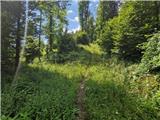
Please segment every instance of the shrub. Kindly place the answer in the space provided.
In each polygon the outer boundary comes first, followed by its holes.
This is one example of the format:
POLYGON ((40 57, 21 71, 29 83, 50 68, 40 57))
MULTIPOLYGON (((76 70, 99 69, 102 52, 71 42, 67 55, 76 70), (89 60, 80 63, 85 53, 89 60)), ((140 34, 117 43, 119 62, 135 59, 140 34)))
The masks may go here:
POLYGON ((75 33, 75 40, 76 40, 78 44, 88 44, 89 42, 89 38, 86 32, 82 31, 77 31, 79 32, 75 33))
MULTIPOLYGON (((28 36, 27 39, 25 48, 25 52, 24 55, 27 63, 31 63, 35 57, 37 57, 41 55, 41 50, 40 52, 39 44, 38 40, 33 38, 32 36, 28 36)), ((42 45, 42 42, 41 43, 42 45)))
POLYGON ((158 33, 153 34, 153 36, 147 40, 149 41, 147 42, 146 42, 142 45, 142 49, 144 49, 144 54, 142 58, 141 62, 138 69, 139 69, 139 72, 144 73, 156 72, 160 72, 160 32, 158 33))
POLYGON ((67 53, 71 51, 75 50, 76 47, 75 42, 72 35, 71 34, 67 34, 63 36, 59 43, 58 50, 60 53, 67 53))
POLYGON ((113 37, 113 32, 111 28, 112 27, 110 23, 111 22, 107 22, 103 30, 100 35, 100 38, 97 40, 99 44, 100 44, 107 54, 109 57, 111 54, 111 49, 113 49, 113 42, 112 35, 113 37))
POLYGON ((136 46, 147 41, 145 35, 149 35, 154 32, 158 25, 157 18, 158 15, 155 8, 156 8, 156 4, 152 1, 148 2, 140 1, 142 2, 131 2, 129 1, 124 3, 121 8, 118 16, 113 18, 114 19, 109 20, 104 28, 101 32, 101 37, 99 38, 101 42, 103 47, 105 48, 106 52, 116 55, 120 58, 125 60, 134 61, 139 61, 143 54, 141 49, 136 46), (145 17, 147 14, 147 18, 145 17))

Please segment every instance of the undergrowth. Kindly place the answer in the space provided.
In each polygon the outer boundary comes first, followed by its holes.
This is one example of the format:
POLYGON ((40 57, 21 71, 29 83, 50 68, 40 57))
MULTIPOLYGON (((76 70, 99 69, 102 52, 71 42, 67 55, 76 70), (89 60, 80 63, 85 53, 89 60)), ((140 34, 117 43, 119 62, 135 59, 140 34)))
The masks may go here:
POLYGON ((126 66, 125 63, 116 61, 112 59, 108 61, 104 64, 94 65, 89 68, 88 80, 86 80, 86 95, 85 100, 86 108, 88 115, 88 120, 156 120, 160 119, 160 94, 159 83, 154 76, 133 79, 134 74, 133 76, 134 67, 126 66))
POLYGON ((134 71, 137 65, 128 65, 115 59, 111 59, 113 60, 108 60, 102 63, 92 64, 76 62, 67 63, 63 64, 54 64, 44 63, 40 64, 36 63, 28 65, 23 65, 21 69, 15 82, 11 85, 6 86, 2 93, 2 120, 69 120, 75 120, 78 112, 79 111, 76 104, 76 97, 79 81, 85 78, 85 96, 84 100, 85 108, 87 115, 87 120, 156 120, 160 119, 160 94, 159 83, 154 75, 146 76, 139 78, 134 78, 134 71))
POLYGON ((81 72, 83 68, 79 65, 80 66, 62 65, 58 65, 48 64, 44 65, 40 64, 34 64, 32 65, 26 66, 22 66, 22 68, 16 80, 12 85, 11 87, 5 87, 5 90, 3 90, 2 97, 2 119, 5 120, 9 119, 20 120, 58 120, 62 119, 69 120, 75 120, 75 116, 78 110, 75 103, 77 86, 78 85, 78 81, 81 77, 81 72), (76 74, 73 72, 77 71, 76 74))

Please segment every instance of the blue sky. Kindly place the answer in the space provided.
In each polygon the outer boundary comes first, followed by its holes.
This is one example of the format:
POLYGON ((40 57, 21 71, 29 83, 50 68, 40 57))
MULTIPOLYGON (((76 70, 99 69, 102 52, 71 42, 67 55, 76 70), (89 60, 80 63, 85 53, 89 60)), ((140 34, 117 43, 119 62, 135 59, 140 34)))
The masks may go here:
MULTIPOLYGON (((67 14, 68 24, 69 22, 68 27, 69 32, 73 31, 73 32, 80 29, 80 27, 78 15, 78 0, 72 0, 74 1, 70 2, 72 4, 68 7, 67 12, 67 14)), ((96 12, 98 5, 98 0, 91 0, 90 3, 89 8, 91 13, 95 18, 96 16, 96 12)))

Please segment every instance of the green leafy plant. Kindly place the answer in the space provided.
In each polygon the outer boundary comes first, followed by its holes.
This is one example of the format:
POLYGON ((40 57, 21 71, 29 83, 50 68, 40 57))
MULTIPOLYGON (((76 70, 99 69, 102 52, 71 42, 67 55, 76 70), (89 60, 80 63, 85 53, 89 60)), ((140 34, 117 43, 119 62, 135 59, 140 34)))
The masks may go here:
POLYGON ((160 34, 159 32, 154 34, 153 35, 151 38, 149 38, 147 42, 143 44, 141 48, 144 50, 144 54, 142 58, 141 62, 138 69, 139 69, 139 72, 144 73, 156 72, 160 72, 160 34))

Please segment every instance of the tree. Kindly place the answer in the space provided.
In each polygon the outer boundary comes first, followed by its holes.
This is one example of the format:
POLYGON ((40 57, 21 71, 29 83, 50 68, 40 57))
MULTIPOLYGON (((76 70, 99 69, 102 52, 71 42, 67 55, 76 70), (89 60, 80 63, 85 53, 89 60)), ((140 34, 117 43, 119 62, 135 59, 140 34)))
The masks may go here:
POLYGON ((160 48, 159 50, 160 46, 160 33, 156 33, 152 35, 153 36, 149 38, 147 42, 143 43, 143 45, 141 46, 144 51, 144 54, 143 54, 141 62, 138 68, 138 72, 143 74, 144 73, 156 72, 160 72, 160 48))
POLYGON ((6 73, 11 74, 15 73, 10 69, 9 71, 8 66, 12 66, 14 69, 14 62, 15 50, 13 45, 11 44, 15 44, 15 41, 12 39, 14 38, 12 34, 13 32, 14 24, 16 20, 15 21, 14 15, 13 13, 15 4, 11 4, 14 2, 10 2, 2 1, 1 4, 2 8, 1 9, 1 18, 2 22, 1 27, 1 64, 3 69, 2 70, 2 82, 4 82, 3 78, 3 76, 4 78, 6 73))
POLYGON ((94 41, 95 39, 95 33, 96 35, 95 30, 95 22, 93 16, 90 16, 88 22, 88 27, 87 34, 88 32, 89 41, 90 43, 94 41))
POLYGON ((141 49, 136 46, 144 42, 146 42, 147 38, 146 35, 152 34, 155 30, 156 27, 157 28, 157 16, 158 16, 156 8, 155 10, 155 6, 154 2, 150 1, 151 2, 137 1, 135 2, 128 2, 123 5, 120 12, 118 20, 118 28, 114 28, 118 30, 117 33, 117 38, 114 42, 115 44, 115 48, 117 48, 118 52, 118 53, 122 58, 126 59, 130 59, 135 60, 133 59, 141 58, 142 54, 141 49), (148 15, 147 16, 147 17, 144 16, 148 15))
POLYGON ((118 14, 118 1, 100 1, 99 4, 97 11, 96 25, 97 39, 100 35, 101 31, 102 30, 104 25, 105 25, 106 21, 109 21, 107 20, 111 19, 118 14))
POLYGON ((82 31, 77 31, 79 32, 76 32, 74 36, 75 36, 75 40, 77 44, 89 44, 89 38, 86 32, 82 31))
POLYGON ((106 25, 105 29, 101 29, 103 30, 101 34, 102 34, 101 40, 100 40, 103 45, 103 46, 107 51, 111 51, 111 53, 118 56, 119 58, 127 60, 136 61, 141 59, 142 54, 143 54, 141 49, 137 46, 141 44, 147 40, 147 35, 149 35, 153 33, 158 28, 157 23, 158 25, 157 16, 158 16, 155 2, 151 1, 150 2, 138 1, 134 1, 130 2, 127 2, 123 3, 118 16, 111 19, 106 23, 106 25), (148 15, 147 16, 147 17, 144 16, 148 15))
MULTIPOLYGON (((28 7, 29 11, 29 15, 28 26, 28 31, 27 35, 29 36, 33 36, 37 38, 38 38, 39 42, 39 52, 41 49, 41 36, 44 35, 43 30, 44 23, 43 22, 45 21, 44 14, 44 7, 42 3, 44 3, 40 1, 34 2, 36 1, 29 1, 29 9, 28 7)), ((40 56, 39 57, 39 61, 41 61, 40 56)))
POLYGON ((103 29, 103 32, 102 32, 97 40, 97 41, 102 47, 105 51, 108 57, 112 57, 111 56, 112 51, 110 50, 112 50, 114 46, 113 42, 113 38, 112 38, 114 34, 113 33, 113 29, 112 31, 113 27, 112 29, 113 25, 112 23, 114 23, 112 21, 114 20, 109 20, 111 21, 108 21, 105 25, 103 29))
MULTIPOLYGON (((31 63, 34 59, 35 58, 41 56, 41 51, 39 49, 39 40, 31 36, 28 36, 27 39, 25 47, 25 51, 24 56, 26 60, 27 63, 31 63)), ((42 45, 44 44, 42 43, 44 42, 40 41, 42 45)), ((40 48, 43 49, 43 47, 40 48)))
MULTIPOLYGON (((41 3, 40 1, 40 5, 42 9, 42 10, 47 18, 47 24, 45 26, 45 30, 44 30, 48 38, 49 51, 48 52, 52 51, 53 47, 53 39, 57 39, 59 38, 55 38, 59 35, 60 31, 62 32, 64 24, 66 24, 67 23, 65 19, 67 4, 68 6, 68 1, 42 1, 41 3)), ((56 42, 55 40, 54 43, 56 42)))
POLYGON ((87 32, 88 26, 88 22, 90 14, 89 9, 89 1, 81 1, 77 2, 79 3, 79 18, 80 24, 82 31, 83 31, 87 32))
POLYGON ((23 33, 23 29, 21 33, 21 28, 23 24, 22 21, 23 23, 24 17, 23 19, 24 10, 23 3, 22 2, 18 2, 17 5, 17 11, 18 11, 20 12, 17 12, 16 17, 17 18, 16 21, 17 26, 16 27, 16 49, 15 64, 16 68, 17 67, 19 63, 20 57, 21 42, 23 33))
POLYGON ((20 54, 21 42, 23 34, 24 15, 24 3, 20 1, 19 2, 3 1, 2 4, 2 18, 3 22, 2 27, 2 60, 4 65, 7 66, 7 64, 13 63, 15 65, 14 68, 16 69, 17 65, 18 66, 20 54))
POLYGON ((59 44, 58 51, 60 53, 69 53, 71 51, 75 50, 76 47, 75 42, 73 38, 73 35, 69 33, 63 35, 63 39, 61 40, 59 44))
MULTIPOLYGON (((40 14, 39 27, 39 51, 40 53, 41 45, 41 37, 42 31, 41 33, 42 29, 42 10, 40 8, 40 14)), ((39 62, 40 60, 40 54, 39 56, 39 62)))
POLYGON ((19 63, 20 54, 21 46, 21 42, 23 38, 24 32, 23 27, 24 29, 24 2, 22 1, 2 1, 1 4, 2 8, 1 9, 1 17, 2 21, 1 28, 1 39, 1 55, 2 75, 2 86, 5 85, 6 82, 10 82, 13 80, 14 74, 16 70, 19 63))

